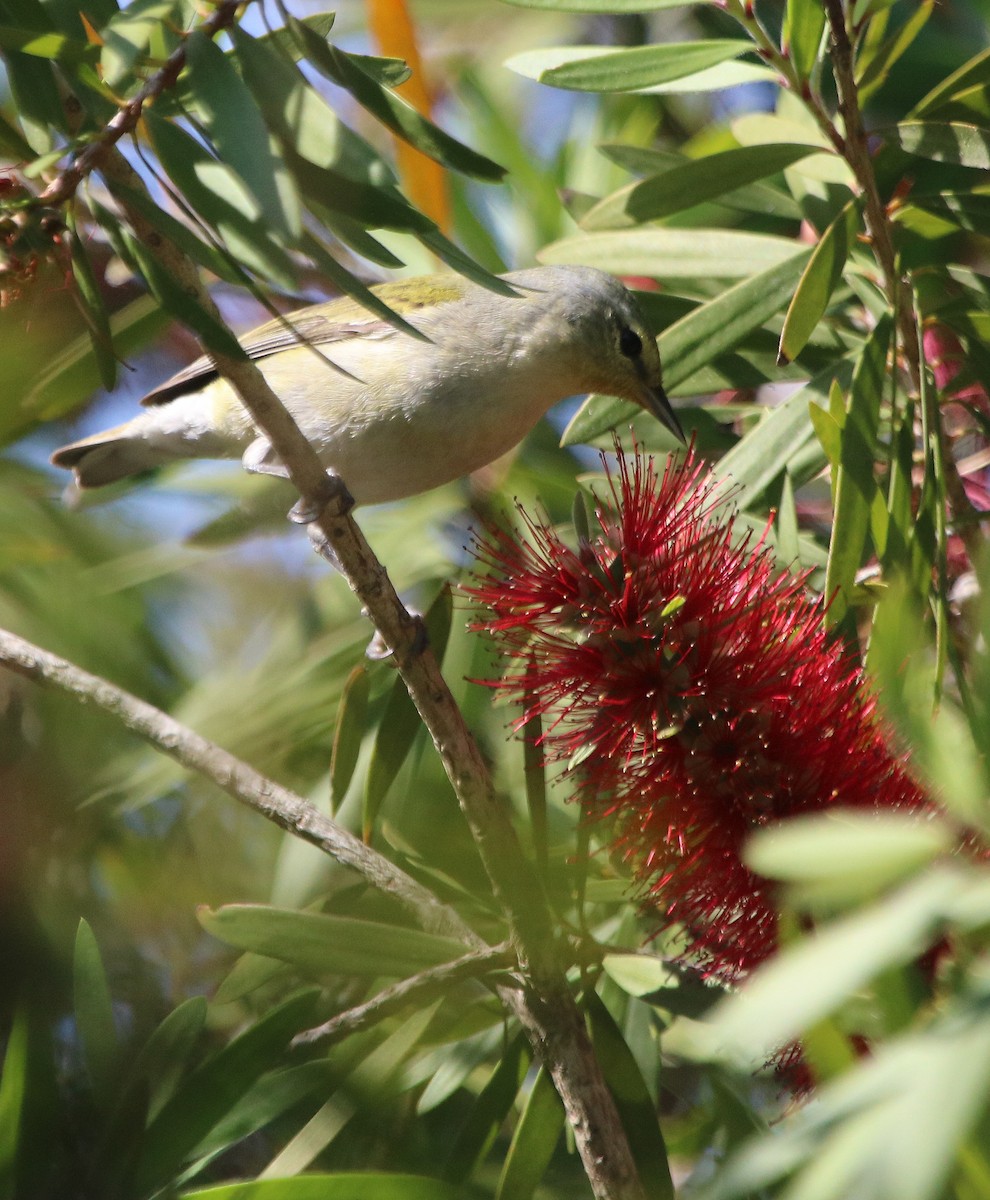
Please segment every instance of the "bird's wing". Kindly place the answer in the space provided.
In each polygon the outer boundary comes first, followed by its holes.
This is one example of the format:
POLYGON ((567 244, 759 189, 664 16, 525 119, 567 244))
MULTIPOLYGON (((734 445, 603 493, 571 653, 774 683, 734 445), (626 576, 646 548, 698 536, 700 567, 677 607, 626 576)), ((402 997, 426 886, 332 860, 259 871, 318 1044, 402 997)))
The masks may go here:
MULTIPOLYGON (((323 312, 302 310, 262 326, 240 339, 243 348, 251 359, 261 359, 305 342, 311 345, 329 344, 358 336, 380 340, 396 334, 395 328, 383 320, 369 316, 365 319, 343 322, 323 312)), ((219 374, 212 360, 203 355, 143 397, 141 404, 147 406, 162 405, 181 395, 195 391, 217 378, 219 374)))
MULTIPOLYGON (((292 312, 258 327, 239 340, 250 358, 261 359, 304 342, 314 345, 328 344, 359 336, 381 341, 397 334, 395 327, 350 297, 342 296, 335 300, 292 312)), ((384 303, 410 315, 427 308, 435 310, 463 296, 465 282, 459 276, 452 275, 441 280, 431 276, 427 287, 422 279, 405 279, 375 286, 371 289, 384 303)), ((162 405, 181 395, 193 392, 219 377, 218 372, 210 357, 202 356, 147 394, 140 402, 148 407, 162 405)))

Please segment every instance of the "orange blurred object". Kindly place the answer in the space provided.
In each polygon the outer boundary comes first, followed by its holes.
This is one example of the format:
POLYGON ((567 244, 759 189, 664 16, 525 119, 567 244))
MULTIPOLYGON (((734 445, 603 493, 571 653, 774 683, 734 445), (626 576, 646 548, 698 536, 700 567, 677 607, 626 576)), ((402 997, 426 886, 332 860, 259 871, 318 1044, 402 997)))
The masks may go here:
MULTIPOLYGON (((396 90, 423 116, 431 116, 431 99, 418 49, 414 26, 405 0, 366 0, 370 30, 382 55, 404 59, 414 74, 396 90)), ((399 174, 409 198, 445 232, 449 231, 450 205, 444 168, 403 140, 396 138, 399 174)))

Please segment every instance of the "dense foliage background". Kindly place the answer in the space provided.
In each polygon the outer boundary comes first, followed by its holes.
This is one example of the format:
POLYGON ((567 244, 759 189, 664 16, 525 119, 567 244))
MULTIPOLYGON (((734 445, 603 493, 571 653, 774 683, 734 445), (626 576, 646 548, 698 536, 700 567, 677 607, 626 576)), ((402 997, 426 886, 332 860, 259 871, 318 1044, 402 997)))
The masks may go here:
POLYGON ((734 490, 735 522, 831 601, 826 622, 865 662, 919 781, 941 805, 923 824, 899 812, 816 813, 764 827, 746 847, 747 864, 777 887, 785 948, 736 989, 701 975, 659 906, 641 908, 606 828, 587 825, 568 798, 578 762, 545 769, 484 686, 501 666, 455 585, 472 567, 467 534, 520 501, 573 543, 583 528, 581 494, 615 428, 661 458, 677 448, 665 430, 606 397, 551 416, 512 457, 461 483, 357 518, 405 600, 426 614, 447 677, 548 896, 560 955, 649 1195, 787 1196, 789 1200, 977 1200, 990 1195, 989 611, 979 581, 988 485, 987 237, 990 233, 990 33, 982 5, 873 0, 673 4, 666 0, 525 0, 418 4, 344 3, 331 15, 276 3, 201 10, 183 0, 0 1, 4 87, 0 112, 0 625, 132 692, 304 796, 421 882, 502 954, 453 980, 430 972, 466 948, 415 928, 408 912, 347 869, 144 744, 113 715, 10 671, 0 672, 0 1038, 0 1197, 495 1197, 617 1195, 587 1181, 555 1091, 496 993, 513 915, 498 903, 438 757, 390 663, 363 659, 371 631, 349 589, 284 521, 294 489, 217 464, 168 468, 153 480, 65 504, 46 455, 58 444, 121 420, 147 388, 228 333, 154 255, 154 232, 198 263, 224 318, 239 331, 282 309, 404 271, 462 270, 478 278, 536 260, 600 265, 637 285, 660 340, 667 386, 698 453, 734 490), (410 977, 422 985, 346 1035, 289 1045, 296 1035, 410 977), (800 1040, 802 1087, 764 1064, 800 1040))

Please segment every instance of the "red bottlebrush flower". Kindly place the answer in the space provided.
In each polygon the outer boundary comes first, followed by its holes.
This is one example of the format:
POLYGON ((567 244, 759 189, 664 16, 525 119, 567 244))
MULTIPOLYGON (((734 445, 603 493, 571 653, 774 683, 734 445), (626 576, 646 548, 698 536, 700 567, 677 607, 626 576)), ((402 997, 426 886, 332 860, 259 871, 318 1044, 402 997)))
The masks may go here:
POLYGON ((566 763, 587 816, 614 819, 615 846, 630 863, 644 898, 685 930, 692 952, 711 975, 729 982, 767 957, 777 944, 773 885, 745 867, 741 849, 751 830, 781 818, 836 807, 924 807, 926 798, 888 747, 861 671, 824 629, 821 603, 806 596, 802 579, 778 571, 767 548, 736 536, 723 494, 693 456, 657 475, 652 461, 639 454, 608 474, 609 496, 596 504, 597 529, 574 551, 548 523, 522 515, 527 533, 492 532, 478 542, 478 556, 494 572, 467 589, 491 614, 476 626, 491 632, 509 656, 508 671, 491 685, 526 703, 520 726, 539 714, 546 730, 541 741, 547 761, 566 763))

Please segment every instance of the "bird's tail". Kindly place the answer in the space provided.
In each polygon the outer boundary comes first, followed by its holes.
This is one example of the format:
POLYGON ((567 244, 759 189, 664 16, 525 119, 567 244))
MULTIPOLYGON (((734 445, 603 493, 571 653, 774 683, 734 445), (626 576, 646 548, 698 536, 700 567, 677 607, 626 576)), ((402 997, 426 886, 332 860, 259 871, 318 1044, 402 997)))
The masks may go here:
POLYGON ((56 466, 73 470, 77 485, 82 488, 100 487, 159 466, 171 456, 148 440, 142 427, 143 419, 139 418, 60 448, 51 455, 51 462, 56 466))

